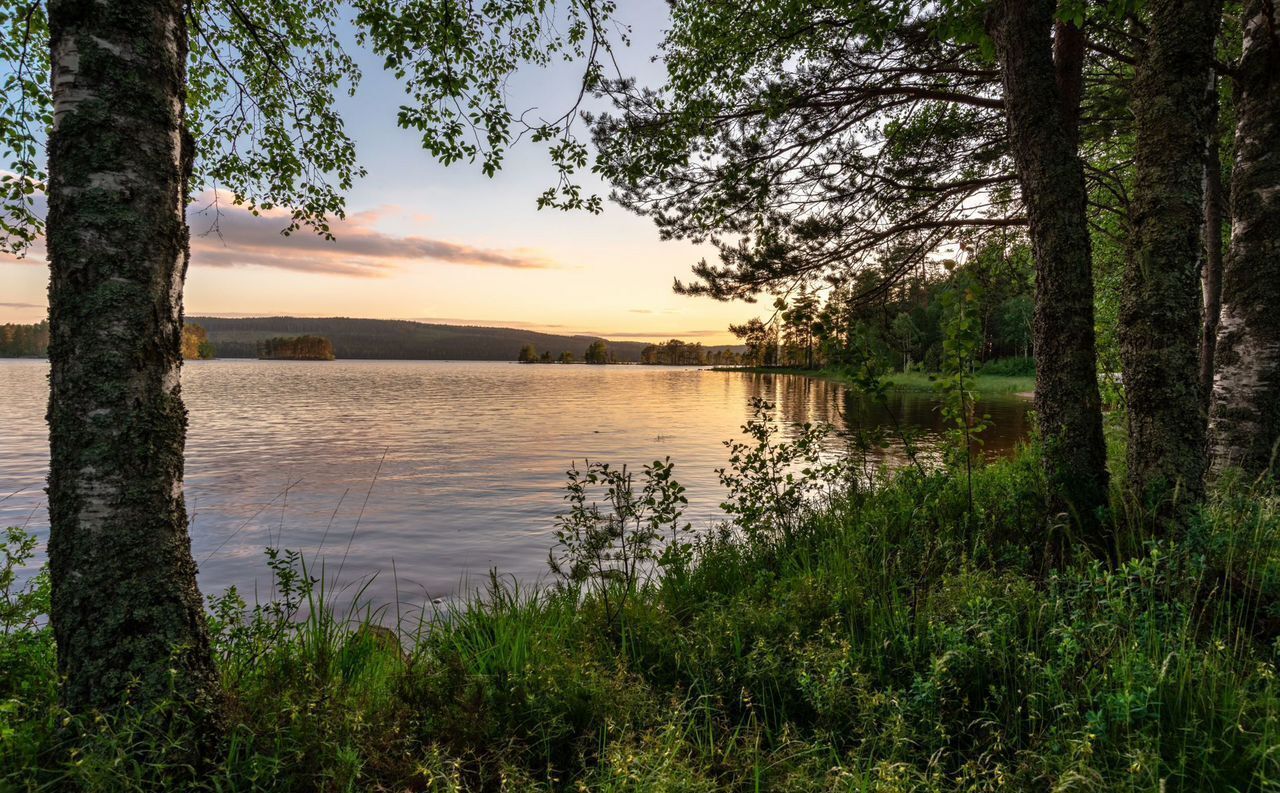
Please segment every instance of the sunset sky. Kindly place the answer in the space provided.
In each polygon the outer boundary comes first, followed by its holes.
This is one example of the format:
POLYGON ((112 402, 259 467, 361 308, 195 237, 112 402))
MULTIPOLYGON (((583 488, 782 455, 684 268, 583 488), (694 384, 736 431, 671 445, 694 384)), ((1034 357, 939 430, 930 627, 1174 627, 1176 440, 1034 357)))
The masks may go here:
MULTIPOLYGON (((587 332, 617 339, 660 339, 674 336, 711 343, 732 341, 725 326, 757 314, 759 307, 673 295, 672 278, 686 277, 693 262, 714 252, 681 242, 661 242, 652 224, 609 203, 602 215, 536 209, 534 198, 554 180, 544 148, 524 143, 508 154, 503 170, 491 180, 474 164, 438 165, 421 149, 416 134, 396 128, 395 115, 403 94, 397 81, 381 71, 379 59, 352 46, 365 74, 355 99, 342 98, 341 108, 367 174, 348 195, 348 220, 335 226, 336 243, 303 234, 282 238, 280 217, 257 218, 224 206, 220 237, 206 233, 212 221, 207 215, 192 214, 193 254, 186 290, 187 314, 349 316, 527 327, 554 332, 587 332)), ((621 5, 617 18, 631 26, 632 46, 618 55, 623 70, 652 85, 662 81, 661 65, 650 63, 667 20, 664 0, 631 0, 621 5)), ((0 260, 0 321, 32 322, 44 318, 47 271, 39 254, 24 261, 0 260)), ((511 100, 516 109, 536 108, 546 118, 560 115, 576 94, 576 70, 524 71, 511 82, 511 100)), ((608 189, 587 175, 581 181, 604 195, 608 189)), ((198 197, 194 209, 210 203, 208 194, 198 197)))

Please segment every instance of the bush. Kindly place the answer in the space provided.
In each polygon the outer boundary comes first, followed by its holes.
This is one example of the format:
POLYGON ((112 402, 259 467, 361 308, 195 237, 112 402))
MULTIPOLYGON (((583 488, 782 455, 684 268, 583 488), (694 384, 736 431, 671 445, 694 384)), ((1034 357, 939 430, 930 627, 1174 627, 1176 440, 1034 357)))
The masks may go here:
POLYGON ((982 365, 978 371, 980 375, 1011 377, 1034 377, 1036 373, 1035 359, 1028 357, 1012 357, 988 361, 982 365))
MULTIPOLYGON (((1280 500, 1274 492, 1227 479, 1179 539, 1148 542, 1120 564, 1082 559, 1060 569, 1046 566, 1049 523, 1036 451, 1026 448, 1016 457, 974 469, 972 488, 944 472, 909 469, 870 486, 825 492, 786 522, 704 532, 658 580, 632 579, 625 598, 608 600, 597 584, 525 592, 494 575, 487 591, 396 641, 377 628, 373 611, 333 613, 324 590, 294 553, 269 553, 281 600, 250 608, 232 594, 214 600, 213 636, 229 702, 228 740, 213 772, 186 787, 211 790, 271 790, 940 791, 1268 791, 1280 787, 1280 642, 1280 500)), ((59 787, 112 790, 181 789, 176 770, 153 762, 163 739, 126 715, 70 718, 58 710, 51 638, 38 620, 0 638, 0 789, 59 787)), ((744 514, 771 514, 772 503, 740 502, 744 514)), ((600 526, 583 490, 587 531, 600 526)), ((9 534, 10 559, 25 540, 9 534)))

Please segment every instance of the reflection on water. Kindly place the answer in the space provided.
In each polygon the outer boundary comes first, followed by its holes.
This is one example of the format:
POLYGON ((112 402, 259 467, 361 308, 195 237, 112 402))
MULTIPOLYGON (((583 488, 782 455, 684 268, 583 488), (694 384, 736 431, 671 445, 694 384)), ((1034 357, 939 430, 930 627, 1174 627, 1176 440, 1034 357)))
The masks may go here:
MULTIPOLYGON (((544 576, 554 514, 562 510, 564 472, 571 462, 587 459, 638 465, 669 455, 691 501, 687 516, 698 527, 714 522, 722 493, 714 470, 727 462, 723 440, 737 437, 755 395, 776 403, 782 423, 829 422, 844 432, 885 426, 891 418, 838 384, 800 377, 630 366, 524 366, 508 363, 364 361, 309 362, 228 360, 190 362, 183 371, 183 388, 190 414, 186 491, 193 519, 192 538, 204 592, 217 592, 234 583, 248 594, 268 585, 261 550, 270 544, 302 551, 348 583, 378 573, 369 591, 375 601, 412 604, 474 588, 491 566, 529 582, 544 576)), ((48 365, 38 361, 0 361, 0 525, 27 525, 43 537, 48 527, 42 488, 48 462, 44 417, 48 365)), ((943 425, 931 394, 890 394, 890 408, 902 425, 912 429, 926 455, 934 453, 943 425)), ((986 454, 1006 453, 1026 432, 1027 402, 1014 396, 982 401, 994 424, 985 437, 986 454)), ((905 460, 900 444, 875 452, 877 461, 899 467, 905 460)))

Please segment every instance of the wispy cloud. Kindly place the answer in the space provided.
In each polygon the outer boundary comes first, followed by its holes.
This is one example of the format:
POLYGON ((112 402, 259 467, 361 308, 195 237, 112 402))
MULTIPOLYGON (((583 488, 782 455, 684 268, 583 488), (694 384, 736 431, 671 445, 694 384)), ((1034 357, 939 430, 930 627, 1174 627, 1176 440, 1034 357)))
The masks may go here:
POLYGON ((46 307, 41 304, 37 304, 21 302, 0 302, 0 308, 7 309, 42 309, 46 307))
MULTIPOLYGON (((286 237, 279 232, 289 225, 290 212, 280 209, 265 211, 255 216, 244 207, 234 205, 228 196, 205 192, 188 209, 193 266, 231 267, 256 266, 303 272, 333 274, 357 277, 383 277, 403 266, 437 261, 454 265, 516 269, 551 269, 558 265, 526 249, 503 250, 414 235, 399 236, 379 230, 376 224, 391 216, 405 216, 422 223, 426 217, 392 205, 350 214, 346 219, 330 224, 335 240, 328 240, 303 228, 286 237)), ((22 262, 40 266, 46 261, 43 238, 33 244, 22 262)), ((44 196, 37 197, 37 212, 44 214, 44 196)), ((4 255, 0 259, 17 262, 15 257, 4 255)))
POLYGON ((508 328, 537 331, 543 331, 554 334, 562 333, 567 326, 562 324, 554 324, 534 322, 528 322, 504 319, 484 319, 449 317, 408 317, 407 320, 429 324, 442 324, 460 326, 508 328))
POLYGON ((660 338, 664 340, 673 338, 682 339, 725 335, 723 330, 704 330, 691 330, 664 332, 647 331, 643 332, 617 332, 593 334, 608 338, 616 338, 620 339, 635 338, 647 339, 660 338))
POLYGON ((349 215, 346 220, 332 223, 335 240, 327 240, 303 228, 285 238, 279 231, 288 225, 289 213, 283 210, 267 211, 255 216, 243 207, 234 206, 225 197, 206 194, 194 203, 188 217, 192 232, 192 264, 199 266, 258 266, 299 271, 363 277, 382 277, 401 265, 432 261, 461 265, 518 269, 545 269, 556 265, 526 250, 502 250, 419 236, 396 236, 376 229, 377 222, 389 215, 404 213, 400 207, 388 206, 349 215))

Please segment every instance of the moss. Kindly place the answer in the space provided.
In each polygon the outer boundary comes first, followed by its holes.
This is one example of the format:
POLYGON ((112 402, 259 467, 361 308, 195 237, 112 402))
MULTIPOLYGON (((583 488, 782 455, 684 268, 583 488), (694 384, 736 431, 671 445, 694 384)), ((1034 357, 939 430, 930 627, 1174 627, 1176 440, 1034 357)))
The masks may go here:
POLYGON ((1211 108, 1207 92, 1216 26, 1214 4, 1190 0, 1154 5, 1147 47, 1136 68, 1132 103, 1136 123, 1135 182, 1131 211, 1133 226, 1121 307, 1121 344, 1129 422, 1128 474, 1134 497, 1172 513, 1202 496, 1206 446, 1204 402, 1199 383, 1203 201, 1203 155, 1211 108))
POLYGON ((63 695, 73 710, 120 707, 125 700, 178 703, 156 717, 169 724, 208 725, 216 690, 180 488, 186 416, 179 394, 168 386, 180 361, 173 290, 175 268, 184 268, 187 237, 182 211, 186 181, 174 143, 183 118, 174 112, 183 96, 186 47, 183 4, 128 1, 109 4, 61 0, 48 8, 54 53, 71 40, 78 62, 54 63, 56 85, 61 70, 75 68, 75 87, 84 97, 62 113, 50 137, 48 244, 50 264, 51 371, 49 508, 53 630, 58 639, 60 671, 67 676, 63 695))

